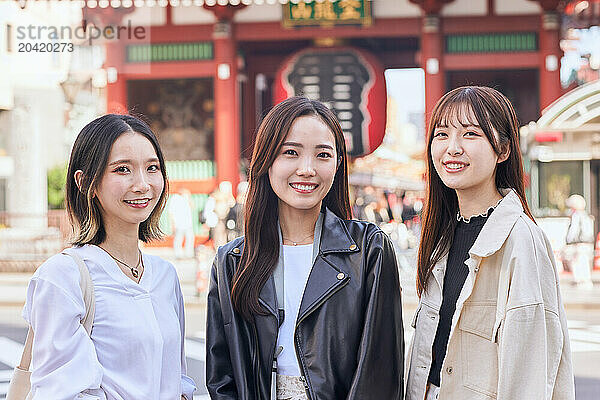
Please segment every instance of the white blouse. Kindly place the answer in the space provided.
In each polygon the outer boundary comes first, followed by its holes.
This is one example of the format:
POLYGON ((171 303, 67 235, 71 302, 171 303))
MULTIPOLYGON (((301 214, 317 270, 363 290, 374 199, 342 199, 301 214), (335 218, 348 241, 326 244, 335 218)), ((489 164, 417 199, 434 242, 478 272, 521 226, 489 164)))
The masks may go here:
POLYGON ((80 275, 78 267, 70 256, 60 254, 52 257, 37 269, 29 284, 23 315, 34 330, 31 380, 33 400, 70 400, 79 399, 102 400, 180 400, 181 394, 191 400, 195 389, 194 381, 187 376, 184 349, 184 303, 178 278, 173 265, 157 257, 143 254, 144 270, 139 285, 128 278, 106 252, 93 244, 74 249, 86 263, 94 284, 96 307, 91 339, 80 322, 86 312, 79 281, 80 275))

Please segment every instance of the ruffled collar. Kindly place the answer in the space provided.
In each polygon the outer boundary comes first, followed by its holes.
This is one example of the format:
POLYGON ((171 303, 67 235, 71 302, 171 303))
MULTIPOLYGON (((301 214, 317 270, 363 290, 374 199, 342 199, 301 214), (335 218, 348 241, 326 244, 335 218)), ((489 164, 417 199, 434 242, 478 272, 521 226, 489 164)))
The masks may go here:
POLYGON ((457 210, 456 218, 458 222, 470 223, 473 218, 480 217, 487 218, 492 211, 498 206, 503 199, 502 197, 496 204, 489 207, 487 208, 485 212, 471 216, 466 218, 464 217, 460 214, 460 209, 458 212, 457 210))

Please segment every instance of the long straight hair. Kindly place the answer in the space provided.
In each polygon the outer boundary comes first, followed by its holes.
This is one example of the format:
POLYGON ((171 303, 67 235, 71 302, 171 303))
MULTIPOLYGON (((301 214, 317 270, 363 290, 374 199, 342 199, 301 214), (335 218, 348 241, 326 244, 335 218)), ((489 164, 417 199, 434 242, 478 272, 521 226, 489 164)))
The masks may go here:
POLYGON ((417 293, 421 296, 434 266, 448 251, 452 243, 458 208, 457 192, 445 185, 435 170, 431 153, 431 147, 435 128, 439 126, 449 126, 455 118, 463 125, 479 125, 490 143, 495 153, 499 155, 509 150, 508 159, 498 164, 495 171, 495 184, 497 189, 510 188, 514 190, 520 199, 525 213, 534 221, 525 196, 523 165, 518 136, 518 119, 511 103, 503 94, 489 87, 467 86, 457 88, 445 94, 434 107, 428 128, 427 157, 427 181, 425 205, 423 215, 423 223, 418 254, 417 293), (477 121, 469 121, 470 115, 474 115, 477 121))
POLYGON ((72 245, 101 244, 106 238, 106 234, 98 200, 95 191, 104 175, 112 146, 117 139, 125 132, 134 132, 142 135, 148 139, 154 147, 159 163, 164 185, 160 198, 147 220, 143 221, 139 227, 138 238, 144 242, 162 238, 162 233, 159 227, 159 220, 167 199, 168 187, 164 157, 156 137, 148 125, 136 117, 127 115, 107 114, 96 119, 87 124, 78 135, 73 146, 68 167, 66 186, 66 207, 75 236, 72 245), (76 183, 74 176, 77 170, 83 171, 80 188, 76 183))
POLYGON ((234 308, 249 322, 255 314, 265 314, 265 310, 261 307, 258 300, 260 291, 271 275, 276 267, 279 255, 278 212, 278 199, 270 184, 268 173, 269 169, 277 157, 291 127, 297 118, 304 116, 315 116, 328 126, 334 137, 339 162, 332 186, 323 200, 322 204, 343 220, 351 217, 348 189, 347 158, 343 133, 339 123, 333 112, 320 102, 297 96, 288 99, 278 104, 270 110, 258 128, 249 170, 249 183, 244 214, 244 246, 239 267, 234 273, 231 294, 234 308))

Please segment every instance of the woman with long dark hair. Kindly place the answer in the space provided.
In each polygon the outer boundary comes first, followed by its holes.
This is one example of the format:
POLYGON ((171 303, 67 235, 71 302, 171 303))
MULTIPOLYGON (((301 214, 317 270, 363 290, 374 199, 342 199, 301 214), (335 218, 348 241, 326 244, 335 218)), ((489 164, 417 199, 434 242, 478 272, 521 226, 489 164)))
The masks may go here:
POLYGON ((293 97, 275 106, 265 117, 258 130, 250 167, 249 186, 245 207, 245 235, 220 248, 212 268, 208 300, 207 335, 207 385, 211 398, 220 400, 311 399, 401 399, 403 391, 403 334, 398 270, 392 245, 388 237, 373 224, 351 220, 348 193, 347 161, 343 133, 335 115, 322 103, 301 97, 293 97))
POLYGON ((23 315, 32 328, 29 338, 33 335, 31 385, 30 400, 67 400, 78 399, 101 400, 157 400, 192 399, 195 383, 187 376, 184 352, 184 303, 178 278, 174 266, 160 258, 141 253, 138 241, 147 242, 161 237, 159 221, 168 193, 164 158, 157 139, 147 124, 133 116, 108 114, 94 120, 85 126, 75 140, 69 162, 66 189, 67 210, 75 232, 72 247, 48 260, 37 269, 29 284, 23 315), (80 278, 91 277, 92 287, 80 285, 80 278))
POLYGON ((420 300, 412 325, 416 328, 407 363, 406 400, 455 399, 574 399, 574 387, 566 319, 558 285, 558 275, 549 241, 535 222, 526 202, 523 175, 523 163, 519 146, 517 117, 509 100, 498 91, 485 87, 461 87, 451 91, 440 99, 433 111, 429 127, 427 149, 427 190, 418 260, 417 289, 420 300))

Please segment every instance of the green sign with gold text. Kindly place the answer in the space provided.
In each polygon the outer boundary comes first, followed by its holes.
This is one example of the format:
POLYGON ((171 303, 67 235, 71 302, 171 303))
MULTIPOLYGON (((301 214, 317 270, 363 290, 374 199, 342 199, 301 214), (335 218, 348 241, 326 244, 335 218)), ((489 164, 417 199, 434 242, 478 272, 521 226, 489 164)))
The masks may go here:
POLYGON ((314 0, 307 2, 301 0, 297 3, 291 2, 283 6, 284 10, 283 17, 283 24, 288 27, 295 26, 312 26, 319 25, 323 26, 346 25, 370 25, 372 22, 371 7, 371 0, 341 0, 329 1, 331 0, 318 1, 314 0))

